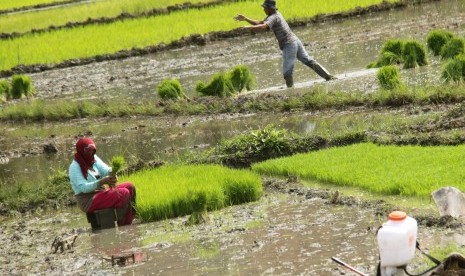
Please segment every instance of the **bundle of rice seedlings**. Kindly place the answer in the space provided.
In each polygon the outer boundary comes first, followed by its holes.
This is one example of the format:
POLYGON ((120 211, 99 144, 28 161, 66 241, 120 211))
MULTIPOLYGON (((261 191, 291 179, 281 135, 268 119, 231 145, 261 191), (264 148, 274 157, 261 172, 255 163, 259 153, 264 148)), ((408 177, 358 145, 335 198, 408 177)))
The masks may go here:
POLYGON ((465 53, 465 40, 462 38, 451 38, 442 48, 440 53, 442 58, 445 59, 450 59, 465 53))
POLYGON ((230 79, 226 74, 222 73, 218 73, 214 75, 210 83, 207 85, 200 80, 196 85, 195 90, 203 95, 207 96, 211 96, 228 97, 234 95, 236 91, 235 90, 233 85, 230 79))
POLYGON ((0 80, 0 100, 8 100, 10 97, 10 92, 11 88, 9 83, 8 80, 0 80))
POLYGON ((164 80, 157 88, 157 93, 162 99, 166 100, 170 99, 171 100, 175 100, 183 98, 187 98, 182 87, 181 83, 176 79, 167 79, 169 80, 164 80))
POLYGON ((429 31, 427 38, 427 46, 433 53, 436 56, 440 55, 442 47, 451 39, 454 37, 454 34, 448 31, 442 30, 434 30, 430 32, 429 31))
POLYGON ((18 99, 22 97, 23 94, 27 97, 32 96, 34 92, 33 93, 33 88, 31 80, 29 76, 25 75, 13 75, 11 83, 11 89, 10 93, 12 98, 14 99, 18 99))
POLYGON ((250 70, 247 66, 243 65, 239 65, 235 67, 228 73, 228 76, 230 80, 235 91, 239 93, 243 91, 245 89, 248 91, 252 90, 255 84, 254 76, 252 74, 250 70))
POLYGON ((398 67, 393 65, 389 65, 391 66, 385 66, 383 67, 378 71, 377 76, 380 86, 384 89, 388 90, 392 90, 401 87, 402 84, 401 81, 398 67))
POLYGON ((461 55, 449 60, 444 66, 442 70, 442 77, 445 81, 450 82, 450 81, 459 82, 465 80, 465 54, 461 54, 461 55))
POLYGON ((424 46, 418 42, 416 41, 412 40, 404 43, 402 51, 402 58, 404 62, 404 68, 414 68, 418 66, 423 66, 427 64, 426 56, 426 52, 424 46))
POLYGON ((121 155, 117 155, 113 157, 111 161, 112 173, 113 174, 115 175, 122 170, 123 170, 126 165, 126 160, 125 162, 124 156, 121 155))
POLYGON ((380 56, 377 61, 374 62, 368 65, 367 68, 377 68, 385 66, 399 64, 403 62, 402 59, 402 54, 403 42, 400 40, 389 40, 383 44, 382 48, 380 52, 380 56))

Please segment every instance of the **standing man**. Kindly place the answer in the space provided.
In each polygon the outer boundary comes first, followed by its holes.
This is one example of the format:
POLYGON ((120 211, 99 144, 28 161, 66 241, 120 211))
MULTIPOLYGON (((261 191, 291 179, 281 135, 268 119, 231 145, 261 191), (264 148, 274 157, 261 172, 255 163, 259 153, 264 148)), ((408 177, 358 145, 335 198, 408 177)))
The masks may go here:
POLYGON ((252 25, 250 26, 245 26, 241 29, 260 30, 272 30, 278 40, 279 46, 282 51, 283 59, 283 74, 287 87, 293 87, 293 72, 296 59, 297 59, 307 66, 314 70, 316 73, 327 81, 335 79, 329 72, 308 54, 299 38, 293 33, 288 24, 283 17, 277 10, 276 5, 276 1, 272 0, 265 0, 262 6, 267 17, 262 21, 251 19, 241 14, 239 14, 234 18, 239 21, 245 21, 252 25))

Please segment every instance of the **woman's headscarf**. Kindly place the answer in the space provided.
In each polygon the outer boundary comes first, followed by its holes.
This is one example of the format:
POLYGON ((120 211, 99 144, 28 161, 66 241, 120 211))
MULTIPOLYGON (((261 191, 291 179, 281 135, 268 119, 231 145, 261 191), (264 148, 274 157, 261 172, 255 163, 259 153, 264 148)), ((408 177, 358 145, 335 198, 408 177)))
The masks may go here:
POLYGON ((75 160, 79 163, 84 178, 87 178, 88 174, 88 169, 91 168, 95 161, 94 155, 96 151, 96 147, 95 144, 92 139, 88 138, 82 138, 77 141, 76 146, 75 160), (85 153, 90 151, 94 153, 91 156, 85 153))

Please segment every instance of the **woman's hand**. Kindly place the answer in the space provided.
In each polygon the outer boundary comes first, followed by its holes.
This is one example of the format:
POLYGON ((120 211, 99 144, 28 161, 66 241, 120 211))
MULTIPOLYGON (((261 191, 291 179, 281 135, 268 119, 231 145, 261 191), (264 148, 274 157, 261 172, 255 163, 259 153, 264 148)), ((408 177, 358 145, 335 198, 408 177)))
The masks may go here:
POLYGON ((116 186, 117 180, 117 176, 112 174, 111 174, 107 176, 106 176, 99 180, 99 182, 101 186, 105 184, 110 185, 108 186, 112 187, 116 186))

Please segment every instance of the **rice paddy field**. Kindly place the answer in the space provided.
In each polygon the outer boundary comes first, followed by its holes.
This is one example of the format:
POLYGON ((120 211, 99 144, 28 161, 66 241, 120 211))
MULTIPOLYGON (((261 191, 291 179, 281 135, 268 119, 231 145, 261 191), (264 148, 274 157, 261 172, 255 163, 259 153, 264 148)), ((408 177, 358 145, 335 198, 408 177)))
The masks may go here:
MULTIPOLYGON (((8 70, 20 64, 28 65, 37 64, 50 64, 59 63, 69 59, 87 58, 105 54, 111 54, 123 50, 128 50, 134 48, 143 48, 163 43, 167 44, 186 36, 193 34, 206 34, 211 32, 228 31, 239 27, 243 24, 232 19, 239 13, 246 11, 251 18, 263 18, 263 12, 259 5, 261 1, 239 1, 216 6, 199 9, 189 9, 164 15, 137 18, 118 21, 108 24, 94 24, 72 28, 61 29, 48 32, 30 34, 16 38, 0 40, 0 70, 8 70), (170 26, 170 28, 164 28, 160 26, 170 26)), ((289 20, 309 18, 318 14, 339 12, 381 3, 381 1, 322 1, 311 6, 311 10, 308 10, 308 1, 301 1, 280 2, 280 10, 289 20)), ((14 23, 12 28, 3 31, 16 32, 16 26, 24 26, 23 22, 30 22, 26 19, 20 19, 21 24, 14 23)), ((14 17, 23 15, 12 15, 8 22, 14 21, 14 17)), ((35 19, 31 19, 30 25, 36 26, 35 19)), ((51 18, 47 15, 41 15, 38 19, 45 18, 51 18)), ((135 2, 130 2, 128 9, 135 2)))
POLYGON ((381 146, 369 143, 328 149, 305 154, 300 154, 290 157, 271 160, 252 165, 253 171, 262 174, 283 177, 296 176, 305 180, 316 180, 338 186, 349 186, 383 195, 398 195, 412 197, 428 198, 432 192, 445 186, 454 186, 461 190, 465 189, 465 174, 463 170, 463 165, 465 161, 465 149, 463 145, 457 146, 442 146, 432 147, 410 146, 381 146))
MULTIPOLYGON (((295 67, 295 88, 285 90, 281 69, 281 53, 271 32, 248 34, 238 29, 246 23, 232 20, 239 13, 263 20, 262 0, 222 1, 197 0, 187 4, 182 1, 77 1, 36 8, 32 5, 54 3, 45 1, 0 1, 0 69, 9 82, 11 73, 28 71, 34 87, 34 92, 18 99, 0 98, 0 240, 5 241, 0 257, 0 275, 46 274, 87 275, 347 275, 349 271, 330 260, 335 256, 369 275, 375 275, 379 259, 375 231, 385 222, 390 211, 402 209, 418 221, 419 243, 441 261, 452 251, 465 252, 464 224, 461 219, 440 217, 430 195, 432 191, 449 185, 464 190, 465 111, 463 82, 446 82, 440 75, 446 60, 427 51, 427 65, 408 69, 397 65, 402 90, 381 89, 376 78, 377 69, 366 69, 367 65, 377 60, 383 43, 389 39, 416 40, 425 47, 427 33, 434 29, 444 29, 462 38, 465 33, 465 2, 457 0, 421 1, 381 11, 371 5, 391 6, 381 1, 302 1, 278 0, 279 11, 287 18, 307 50, 339 79, 326 82, 300 64, 295 67), (89 136, 96 142, 100 158, 115 167, 127 167, 129 173, 121 172, 119 181, 131 181, 137 188, 136 219, 133 225, 93 232, 84 213, 78 208, 68 182, 66 171, 73 156, 76 137, 89 136), (194 89, 199 81, 205 82, 239 64, 247 65, 256 76, 256 89, 233 97, 218 99, 195 94, 194 89), (156 87, 165 79, 178 79, 187 95, 181 101, 161 100, 156 94, 156 87), (77 237, 73 248, 63 247, 63 253, 53 251, 52 242, 77 237), (138 54, 106 57, 124 50, 138 54), (133 263, 122 261, 125 254, 134 255, 133 263), (118 266, 110 263, 115 257, 119 259, 118 266)), ((423 257, 416 256, 408 266, 409 271, 418 274, 431 265, 423 257)))

